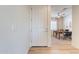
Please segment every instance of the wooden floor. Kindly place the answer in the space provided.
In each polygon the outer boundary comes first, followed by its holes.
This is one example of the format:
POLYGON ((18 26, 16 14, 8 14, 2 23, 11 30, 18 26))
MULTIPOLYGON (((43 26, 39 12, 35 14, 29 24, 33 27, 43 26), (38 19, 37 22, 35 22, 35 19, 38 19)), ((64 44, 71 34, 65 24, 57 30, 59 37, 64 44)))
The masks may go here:
POLYGON ((71 40, 67 39, 69 40, 61 40, 63 39, 59 40, 54 38, 52 38, 52 47, 51 48, 49 47, 33 47, 30 49, 28 54, 78 54, 79 53, 79 49, 77 49, 71 46, 71 40))

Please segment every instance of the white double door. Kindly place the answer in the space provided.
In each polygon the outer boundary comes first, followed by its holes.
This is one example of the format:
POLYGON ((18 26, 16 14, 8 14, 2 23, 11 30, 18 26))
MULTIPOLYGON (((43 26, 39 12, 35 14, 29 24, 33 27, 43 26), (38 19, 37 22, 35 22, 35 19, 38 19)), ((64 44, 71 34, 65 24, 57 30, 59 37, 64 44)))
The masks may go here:
POLYGON ((32 46, 48 46, 48 6, 32 6, 32 11, 31 15, 32 19, 32 46))

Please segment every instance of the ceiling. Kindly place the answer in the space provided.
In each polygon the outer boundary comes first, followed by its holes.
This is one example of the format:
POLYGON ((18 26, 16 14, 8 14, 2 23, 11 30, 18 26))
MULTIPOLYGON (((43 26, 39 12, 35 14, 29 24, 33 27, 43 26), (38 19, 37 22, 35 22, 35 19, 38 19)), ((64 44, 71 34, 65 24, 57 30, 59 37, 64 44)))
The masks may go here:
POLYGON ((72 6, 70 5, 53 5, 52 7, 51 5, 52 17, 57 17, 63 15, 61 16, 66 16, 72 13, 72 6))

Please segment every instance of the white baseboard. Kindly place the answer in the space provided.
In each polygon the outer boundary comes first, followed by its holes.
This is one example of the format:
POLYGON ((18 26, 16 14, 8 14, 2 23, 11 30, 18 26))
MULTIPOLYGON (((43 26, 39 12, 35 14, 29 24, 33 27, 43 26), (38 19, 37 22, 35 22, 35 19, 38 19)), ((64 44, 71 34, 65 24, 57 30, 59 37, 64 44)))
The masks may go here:
POLYGON ((26 49, 26 53, 27 55, 29 51, 31 47, 30 47, 26 49))

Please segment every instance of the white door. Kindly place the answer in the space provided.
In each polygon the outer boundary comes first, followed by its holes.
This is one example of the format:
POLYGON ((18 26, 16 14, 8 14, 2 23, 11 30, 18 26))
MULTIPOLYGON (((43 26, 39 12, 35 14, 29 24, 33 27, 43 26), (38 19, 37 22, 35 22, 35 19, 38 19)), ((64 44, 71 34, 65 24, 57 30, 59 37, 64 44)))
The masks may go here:
POLYGON ((48 19, 47 15, 48 11, 47 13, 48 10, 48 7, 46 6, 32 6, 32 46, 48 46, 48 19))

